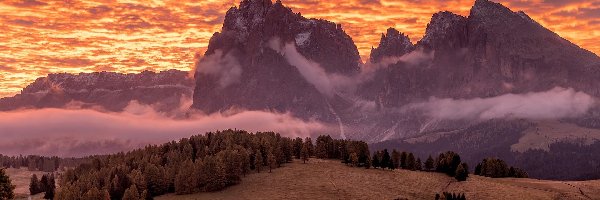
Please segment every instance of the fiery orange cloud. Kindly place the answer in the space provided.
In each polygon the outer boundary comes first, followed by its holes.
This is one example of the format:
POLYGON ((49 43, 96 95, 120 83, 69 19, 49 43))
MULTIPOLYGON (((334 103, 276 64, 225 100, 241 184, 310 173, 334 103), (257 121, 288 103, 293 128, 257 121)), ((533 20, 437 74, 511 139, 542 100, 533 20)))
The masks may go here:
MULTIPOLYGON (((138 72, 145 70, 158 71, 168 69, 188 70, 192 68, 195 54, 204 52, 213 33, 220 30, 226 10, 238 4, 238 0, 205 0, 192 2, 165 0, 142 1, 124 0, 77 0, 73 1, 45 0, 6 0, 0 2, 0 97, 13 95, 36 78, 50 73, 65 72, 73 73, 99 71, 138 72)), ((341 24, 349 35, 353 37, 364 60, 369 54, 372 46, 376 46, 382 33, 389 27, 393 27, 409 35, 413 43, 421 38, 433 13, 446 10, 467 16, 474 0, 319 0, 283 0, 284 4, 307 17, 326 19, 341 24)), ((538 22, 569 40, 597 54, 600 54, 600 0, 501 0, 500 2, 514 10, 523 10, 538 22)))

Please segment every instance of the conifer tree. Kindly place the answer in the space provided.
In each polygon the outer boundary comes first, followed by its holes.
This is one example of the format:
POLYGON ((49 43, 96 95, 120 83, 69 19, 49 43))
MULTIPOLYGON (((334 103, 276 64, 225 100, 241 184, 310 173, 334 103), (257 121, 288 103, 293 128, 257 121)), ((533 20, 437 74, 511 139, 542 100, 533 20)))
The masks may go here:
POLYGON ((4 168, 0 168, 0 199, 10 199, 14 198, 14 191, 15 187, 12 183, 9 176, 7 175, 6 174, 4 168))
POLYGON ((358 155, 354 152, 353 151, 350 155, 350 159, 351 163, 352 166, 357 167, 359 164, 359 160, 358 155))
POLYGON ((301 156, 303 163, 305 163, 309 160, 310 152, 310 144, 307 143, 309 142, 304 142, 302 148, 301 152, 301 156))
POLYGON ((255 157, 255 168, 257 171, 257 173, 260 173, 260 170, 263 165, 263 158, 262 154, 260 150, 256 150, 255 157))
MULTIPOLYGON (((82 199, 91 200, 104 200, 109 199, 109 196, 104 196, 109 194, 105 194, 97 188, 96 187, 92 187, 92 188, 85 192, 82 199)), ((63 196, 65 191, 63 190, 66 188, 61 188, 61 189, 58 194, 57 192, 56 198, 59 199, 76 199, 77 197, 69 195, 69 197, 65 196, 63 196)), ((125 198, 126 197, 122 198, 125 199, 125 198)))
POLYGON ((42 192, 40 188, 41 186, 40 182, 36 174, 33 174, 30 181, 29 188, 30 194, 33 195, 37 194, 41 192, 42 192))
POLYGON ((422 163, 420 158, 417 158, 415 165, 415 170, 421 171, 422 169, 422 163))
POLYGON ((392 152, 391 157, 391 158, 393 165, 393 169, 399 168, 400 166, 400 159, 401 155, 400 152, 399 152, 394 149, 392 152))
POLYGON ((387 150, 388 149, 384 149, 382 158, 381 163, 382 168, 389 168, 391 160, 390 156, 387 150))
POLYGON ((296 158, 297 159, 301 159, 301 153, 303 145, 303 141, 302 138, 298 137, 293 140, 293 153, 296 158))
POLYGON ((374 152, 373 154, 371 163, 374 168, 376 168, 380 167, 380 163, 378 153, 378 151, 374 152))
MULTIPOLYGON (((196 177, 194 177, 195 173, 195 167, 194 163, 190 160, 188 159, 181 164, 177 174, 174 182, 175 186, 175 193, 178 194, 191 194, 197 191, 198 188, 197 183, 196 177)), ((133 187, 136 184, 132 184, 132 186, 137 192, 137 187, 133 187)))
POLYGON ((227 183, 224 165, 226 165, 213 156, 207 156, 203 162, 202 168, 199 173, 201 174, 199 178, 204 182, 202 191, 210 192, 220 190, 225 187, 227 183))
POLYGON ((432 157, 431 158, 431 154, 427 159, 424 164, 424 167, 426 171, 432 171, 430 170, 434 169, 434 161, 432 157))
POLYGON ((407 152, 402 152, 400 156, 400 165, 402 169, 406 169, 408 168, 407 165, 407 159, 408 155, 407 152))
POLYGON ((465 181, 467 179, 468 175, 468 167, 466 163, 461 163, 456 170, 455 177, 456 180, 461 181, 465 181))
POLYGON ((417 169, 416 168, 416 161, 414 155, 411 153, 409 153, 406 159, 406 169, 413 170, 417 169))
POLYGON ((273 168, 275 168, 277 166, 277 162, 275 156, 274 157, 273 153, 269 152, 267 157, 267 161, 269 168, 269 173, 271 173, 273 168))
POLYGON ((136 186, 135 185, 131 185, 128 189, 125 190, 122 200, 140 200, 140 196, 136 186))

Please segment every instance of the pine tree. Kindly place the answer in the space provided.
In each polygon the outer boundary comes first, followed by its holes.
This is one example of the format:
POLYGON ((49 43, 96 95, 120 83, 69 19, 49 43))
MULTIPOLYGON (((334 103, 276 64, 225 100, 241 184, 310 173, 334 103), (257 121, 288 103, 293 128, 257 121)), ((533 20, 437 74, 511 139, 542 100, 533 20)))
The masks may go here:
POLYGON ((14 198, 14 192, 15 186, 13 185, 12 184, 9 176, 7 175, 6 174, 4 168, 0 168, 0 199, 10 199, 14 198))
POLYGON ((400 166, 402 169, 406 169, 408 168, 407 165, 407 159, 408 155, 407 152, 402 152, 400 156, 400 166))
POLYGON ((312 142, 312 139, 309 137, 308 137, 304 140, 306 140, 305 143, 306 144, 308 145, 308 153, 309 151, 308 156, 311 157, 309 156, 314 156, 315 150, 314 146, 312 142))
POLYGON ((260 170, 263 165, 263 158, 262 154, 260 150, 256 150, 255 157, 255 167, 257 171, 257 173, 260 173, 260 170))
MULTIPOLYGON (((105 194, 97 188, 95 187, 93 187, 83 194, 83 198, 81 199, 92 200, 104 200, 109 199, 109 196, 105 196, 105 194)), ((75 199, 78 197, 70 196, 69 197, 63 196, 65 191, 63 190, 66 188, 61 188, 61 189, 58 194, 57 192, 56 198, 59 199, 75 199)))
POLYGON ((125 190, 122 200, 140 200, 140 196, 136 186, 135 185, 131 185, 128 189, 125 190))
POLYGON ((303 161, 303 163, 305 163, 309 160, 310 152, 310 144, 308 144, 308 141, 304 143, 303 144, 301 152, 301 157, 303 161))
POLYGON ((201 174, 200 179, 204 181, 203 191, 209 192, 221 190, 225 187, 227 183, 225 171, 224 167, 225 163, 219 162, 221 161, 213 156, 208 156, 204 159, 202 167, 204 167, 200 171, 201 174))
POLYGON ((401 154, 397 151, 395 149, 392 151, 391 158, 393 165, 393 169, 399 168, 400 166, 400 160, 401 154))
POLYGON ((277 162, 274 154, 270 152, 271 153, 268 153, 267 157, 267 161, 269 168, 269 173, 271 173, 273 168, 275 168, 277 164, 277 162))
POLYGON ((455 179, 459 181, 465 181, 467 179, 468 175, 468 167, 466 163, 461 163, 456 170, 455 175, 455 179))
POLYGON ((474 175, 479 175, 481 174, 481 170, 482 164, 480 163, 478 163, 475 168, 474 171, 474 175))
POLYGON ((40 188, 41 186, 40 182, 36 174, 33 174, 30 181, 29 190, 31 195, 34 195, 39 193, 42 192, 40 188))
MULTIPOLYGON (((196 177, 194 177, 195 173, 195 167, 194 163, 190 160, 188 159, 181 164, 177 174, 174 182, 175 186, 175 193, 178 194, 191 194, 197 191, 198 187, 197 184, 196 177)), ((137 192, 137 187, 134 187, 136 190, 137 192)))
POLYGON ((411 153, 409 153, 406 159, 406 168, 410 170, 415 170, 416 168, 416 161, 414 155, 411 153))
POLYGON ((378 151, 374 152, 373 154, 371 163, 374 168, 376 168, 380 167, 380 163, 378 153, 378 151))
POLYGON ((382 168, 387 167, 385 168, 389 168, 391 161, 390 155, 389 154, 387 150, 388 149, 384 149, 381 163, 382 168))
POLYGON ((56 188, 55 184, 54 175, 48 174, 44 174, 46 175, 43 175, 40 182, 42 191, 45 192, 44 197, 46 199, 53 199, 55 195, 55 188, 56 188))
POLYGON ((420 158, 417 158, 415 165, 415 170, 421 171, 422 169, 422 163, 420 158))
POLYGON ((301 159, 301 152, 303 144, 303 142, 302 138, 298 137, 293 140, 293 153, 296 158, 297 159, 301 159))
POLYGON ((359 160, 358 155, 354 152, 353 151, 350 155, 350 159, 352 166, 357 167, 359 164, 359 160))
POLYGON ((431 171, 434 167, 434 161, 432 157, 431 158, 431 154, 427 159, 425 163, 424 162, 424 167, 426 171, 431 171))

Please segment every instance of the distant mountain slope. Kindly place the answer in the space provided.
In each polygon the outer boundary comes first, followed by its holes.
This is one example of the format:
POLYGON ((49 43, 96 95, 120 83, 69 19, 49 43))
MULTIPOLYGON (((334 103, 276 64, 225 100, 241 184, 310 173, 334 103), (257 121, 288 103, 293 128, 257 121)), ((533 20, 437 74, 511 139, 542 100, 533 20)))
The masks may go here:
POLYGON ((66 106, 83 107, 94 107, 111 111, 121 111, 132 101, 136 101, 143 104, 153 104, 160 110, 166 111, 175 109, 179 106, 182 98, 190 99, 193 91, 193 80, 187 77, 189 73, 182 71, 172 70, 156 73, 147 71, 137 74, 122 74, 111 72, 101 72, 73 74, 51 74, 46 77, 39 78, 34 82, 23 89, 22 93, 12 97, 8 97, 0 99, 0 111, 5 111, 26 108, 61 108, 66 106))

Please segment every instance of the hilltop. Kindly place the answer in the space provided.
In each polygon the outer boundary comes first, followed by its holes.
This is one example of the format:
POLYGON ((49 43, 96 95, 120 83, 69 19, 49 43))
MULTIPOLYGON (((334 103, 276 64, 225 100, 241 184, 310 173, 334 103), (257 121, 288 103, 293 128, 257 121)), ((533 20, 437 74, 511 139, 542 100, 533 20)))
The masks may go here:
POLYGON ((298 160, 272 171, 274 173, 255 173, 249 175, 239 184, 217 192, 177 196, 172 194, 157 197, 156 200, 188 199, 318 199, 434 199, 436 193, 447 192, 465 193, 467 199, 589 199, 600 195, 600 181, 548 181, 532 179, 499 178, 495 179, 472 175, 464 182, 458 182, 453 178, 440 173, 399 170, 366 169, 362 168, 348 167, 336 160, 329 160, 311 159, 307 165, 298 160))

